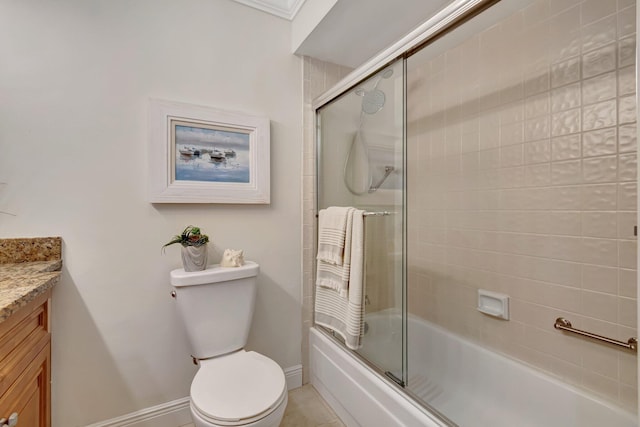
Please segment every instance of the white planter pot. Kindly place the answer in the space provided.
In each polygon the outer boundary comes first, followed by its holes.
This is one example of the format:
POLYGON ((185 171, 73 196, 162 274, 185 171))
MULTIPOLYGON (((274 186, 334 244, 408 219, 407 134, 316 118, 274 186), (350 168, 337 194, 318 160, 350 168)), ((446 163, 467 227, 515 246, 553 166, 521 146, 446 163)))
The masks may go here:
POLYGON ((206 244, 199 246, 193 246, 181 247, 181 253, 184 270, 188 272, 198 271, 205 270, 207 263, 207 245, 206 244))

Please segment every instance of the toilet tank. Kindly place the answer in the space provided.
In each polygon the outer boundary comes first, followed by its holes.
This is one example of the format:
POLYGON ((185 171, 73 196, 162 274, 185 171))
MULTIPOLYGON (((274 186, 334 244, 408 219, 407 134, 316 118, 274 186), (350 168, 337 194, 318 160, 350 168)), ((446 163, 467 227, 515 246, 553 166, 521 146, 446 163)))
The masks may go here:
POLYGON ((199 359, 205 359, 229 353, 243 348, 246 343, 253 315, 256 290, 256 277, 259 271, 259 265, 248 260, 242 267, 223 267, 213 265, 202 271, 194 272, 186 272, 182 268, 170 272, 171 283, 175 290, 175 299, 179 313, 184 323, 193 351, 193 356, 199 359))

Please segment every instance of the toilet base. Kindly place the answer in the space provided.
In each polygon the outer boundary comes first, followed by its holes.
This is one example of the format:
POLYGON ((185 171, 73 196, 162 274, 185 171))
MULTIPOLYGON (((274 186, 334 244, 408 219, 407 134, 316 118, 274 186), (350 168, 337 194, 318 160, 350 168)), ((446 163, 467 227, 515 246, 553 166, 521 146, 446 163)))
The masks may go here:
POLYGON ((195 409, 192 403, 190 403, 190 408, 191 414, 195 427, 227 427, 231 426, 252 427, 279 427, 284 415, 285 410, 288 402, 288 397, 285 391, 284 399, 280 405, 275 410, 265 417, 253 422, 246 424, 235 424, 231 423, 227 424, 216 424, 202 418, 195 409))

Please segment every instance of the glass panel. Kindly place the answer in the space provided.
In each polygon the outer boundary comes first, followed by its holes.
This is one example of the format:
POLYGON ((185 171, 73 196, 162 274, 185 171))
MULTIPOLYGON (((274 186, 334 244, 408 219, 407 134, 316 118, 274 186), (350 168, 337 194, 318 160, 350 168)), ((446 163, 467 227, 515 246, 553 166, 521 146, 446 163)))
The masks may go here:
POLYGON ((557 316, 567 317, 575 327, 625 341, 636 334, 636 161, 636 125, 635 2, 610 0, 588 1, 500 1, 407 59, 407 107, 408 391, 461 426, 568 425, 628 425, 619 420, 635 419, 637 401, 636 357, 624 350, 575 337, 552 328, 557 316), (477 308, 479 289, 509 295, 509 321, 481 313, 477 308), (551 397, 563 395, 566 385, 579 388, 570 400, 551 397), (559 399, 564 402, 549 420, 546 408, 557 407, 559 399), (615 409, 596 409, 602 401, 612 403, 615 409), (580 403, 581 393, 594 399, 580 403), (555 388, 546 388, 551 377, 555 388))
POLYGON ((365 270, 365 333, 358 353, 380 369, 401 381, 403 377, 402 363, 403 345, 402 323, 403 241, 403 147, 404 105, 403 96, 404 84, 402 61, 397 61, 374 75, 340 97, 318 110, 319 136, 318 191, 318 209, 333 206, 353 206, 371 213, 385 214, 365 216, 365 270))

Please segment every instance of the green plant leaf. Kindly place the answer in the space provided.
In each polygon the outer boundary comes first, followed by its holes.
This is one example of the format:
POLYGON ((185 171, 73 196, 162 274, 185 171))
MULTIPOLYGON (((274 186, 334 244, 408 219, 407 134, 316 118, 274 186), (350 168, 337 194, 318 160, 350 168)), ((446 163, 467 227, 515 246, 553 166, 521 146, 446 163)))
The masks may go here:
POLYGON ((208 236, 202 233, 200 228, 195 226, 189 225, 182 231, 181 235, 177 235, 172 238, 169 242, 163 245, 162 249, 163 253, 165 248, 170 245, 174 244, 179 243, 184 247, 191 246, 201 246, 209 242, 208 236))

